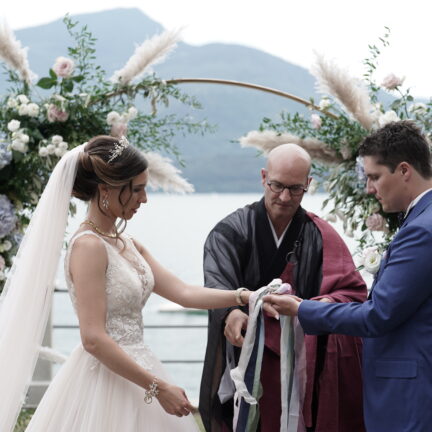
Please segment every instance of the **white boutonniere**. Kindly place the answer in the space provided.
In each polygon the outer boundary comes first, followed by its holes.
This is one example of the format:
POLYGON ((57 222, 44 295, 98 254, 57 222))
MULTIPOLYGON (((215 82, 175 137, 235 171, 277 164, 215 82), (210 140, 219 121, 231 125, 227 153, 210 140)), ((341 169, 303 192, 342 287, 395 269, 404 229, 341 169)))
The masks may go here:
POLYGON ((378 271, 380 267, 381 261, 383 256, 380 252, 377 247, 371 247, 365 248, 360 256, 358 271, 363 269, 370 273, 370 274, 375 275, 378 271))

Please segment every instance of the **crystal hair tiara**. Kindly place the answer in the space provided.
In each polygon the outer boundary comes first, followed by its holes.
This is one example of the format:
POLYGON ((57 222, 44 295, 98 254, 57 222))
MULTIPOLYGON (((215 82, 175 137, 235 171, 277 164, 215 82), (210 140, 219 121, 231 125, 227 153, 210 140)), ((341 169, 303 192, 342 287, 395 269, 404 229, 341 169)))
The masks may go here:
POLYGON ((125 136, 123 136, 117 141, 119 142, 114 143, 114 148, 109 151, 110 155, 110 157, 108 161, 108 163, 112 163, 111 162, 122 154, 123 150, 129 146, 129 142, 125 136))

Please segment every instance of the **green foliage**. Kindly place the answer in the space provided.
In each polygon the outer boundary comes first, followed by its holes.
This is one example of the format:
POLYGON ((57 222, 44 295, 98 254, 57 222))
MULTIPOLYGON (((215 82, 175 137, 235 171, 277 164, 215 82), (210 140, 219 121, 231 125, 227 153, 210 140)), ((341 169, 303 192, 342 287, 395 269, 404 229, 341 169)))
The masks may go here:
POLYGON ((59 159, 66 151, 100 134, 122 135, 126 128, 129 141, 143 150, 162 150, 173 155, 181 162, 178 149, 170 143, 175 134, 203 133, 211 129, 205 121, 196 121, 190 114, 180 117, 166 109, 173 101, 188 106, 191 110, 200 108, 198 101, 182 92, 176 87, 163 81, 153 74, 126 85, 121 85, 108 80, 105 72, 96 62, 95 39, 85 25, 81 27, 66 15, 64 22, 73 42, 68 51, 69 57, 62 60, 66 70, 58 69, 59 58, 46 76, 40 78, 35 85, 27 85, 14 70, 4 67, 8 88, 6 94, 0 97, 0 197, 5 196, 13 206, 16 222, 14 228, 5 233, 0 230, 0 289, 17 249, 21 236, 37 203, 52 170, 59 159), (163 106, 163 115, 158 112, 158 106, 163 106), (144 107, 139 110, 134 105, 144 107))
MULTIPOLYGON (((306 118, 302 114, 282 112, 277 120, 266 118, 261 121, 260 130, 272 130, 279 134, 290 133, 302 139, 316 139, 325 150, 333 155, 333 163, 314 162, 314 173, 318 181, 329 194, 323 206, 329 208, 329 219, 340 218, 347 235, 356 235, 360 248, 372 243, 383 249, 397 230, 397 217, 393 214, 385 214, 376 199, 366 193, 366 186, 361 161, 358 157, 358 147, 364 137, 370 133, 354 116, 348 113, 343 103, 332 94, 328 94, 318 103, 321 109, 312 114, 316 118, 306 118), (367 220, 372 215, 383 222, 378 233, 367 228, 367 220)), ((376 71, 381 50, 389 45, 390 30, 385 27, 385 33, 378 44, 369 45, 370 56, 363 61, 366 68, 363 78, 373 110, 370 114, 375 118, 372 130, 377 128, 390 121, 408 119, 414 120, 430 139, 432 135, 432 100, 427 103, 415 102, 409 88, 402 90, 402 80, 393 75, 393 83, 377 84, 374 77, 376 71), (385 90, 393 96, 387 104, 380 102, 385 90)), ((311 98, 311 111, 315 105, 311 98)))

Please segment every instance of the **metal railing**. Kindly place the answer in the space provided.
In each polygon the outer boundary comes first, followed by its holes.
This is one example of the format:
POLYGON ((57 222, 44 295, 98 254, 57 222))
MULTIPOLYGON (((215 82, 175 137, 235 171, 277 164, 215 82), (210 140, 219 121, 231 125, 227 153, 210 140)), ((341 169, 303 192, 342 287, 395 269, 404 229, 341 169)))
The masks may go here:
MULTIPOLYGON (((152 329, 206 329, 208 328, 207 324, 178 324, 180 325, 172 324, 156 324, 152 325, 145 325, 145 330, 152 329)), ((199 360, 177 359, 162 359, 161 362, 167 364, 197 364, 205 362, 203 359, 199 360)), ((76 325, 69 325, 55 324, 57 325, 52 325, 52 329, 59 329, 78 330, 80 326, 76 325)))

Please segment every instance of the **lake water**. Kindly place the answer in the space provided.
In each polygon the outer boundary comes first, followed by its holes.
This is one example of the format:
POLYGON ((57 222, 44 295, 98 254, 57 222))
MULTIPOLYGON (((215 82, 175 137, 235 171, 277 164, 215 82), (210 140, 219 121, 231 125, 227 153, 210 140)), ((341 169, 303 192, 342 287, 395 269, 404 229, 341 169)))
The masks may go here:
MULTIPOLYGON (((203 244, 208 233, 219 220, 236 209, 261 198, 261 194, 197 194, 185 195, 153 194, 149 193, 148 204, 142 206, 140 210, 128 224, 126 231, 140 242, 168 269, 185 281, 194 284, 203 284, 202 265, 203 244)), ((203 360, 205 351, 207 332, 206 328, 190 329, 160 329, 146 328, 145 333, 145 341, 161 360, 203 360)), ((207 313, 193 314, 181 312, 169 313, 159 311, 160 307, 171 303, 155 294, 150 297, 143 313, 145 325, 183 325, 187 324, 207 325, 207 313)), ((198 400, 202 363, 176 364, 168 363, 166 367, 176 384, 183 387, 192 401, 198 400)), ((55 293, 53 307, 53 324, 78 324, 67 293, 55 293)), ((78 330, 62 329, 53 329, 53 347, 64 354, 69 354, 75 345, 80 342, 78 330)), ((303 200, 303 207, 321 216, 326 212, 321 210, 322 203, 326 196, 322 194, 310 195, 306 194, 303 200)), ((69 221, 68 232, 73 233, 84 218, 85 206, 79 204, 77 215, 69 221)), ((61 271, 56 285, 64 288, 65 284, 61 271)), ((352 251, 354 247, 353 239, 346 239, 352 251)), ((339 232, 341 227, 336 226, 339 232)))

